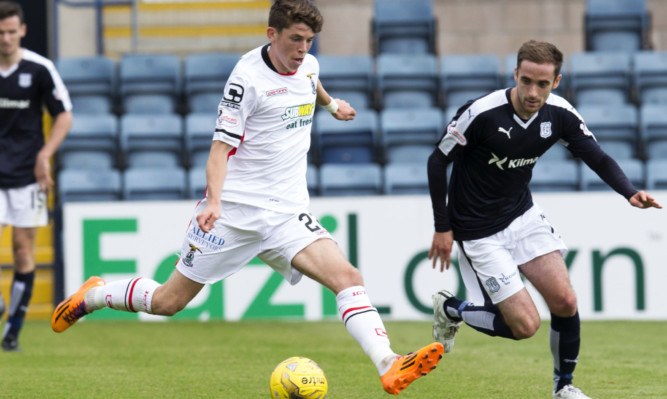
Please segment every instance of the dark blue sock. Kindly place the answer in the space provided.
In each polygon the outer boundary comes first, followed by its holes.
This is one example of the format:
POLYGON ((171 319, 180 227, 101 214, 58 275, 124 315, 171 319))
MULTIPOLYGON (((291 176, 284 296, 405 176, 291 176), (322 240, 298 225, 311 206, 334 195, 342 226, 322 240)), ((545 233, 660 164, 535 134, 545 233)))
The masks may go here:
POLYGON ((468 302, 460 300, 456 298, 450 298, 445 303, 445 310, 452 319, 457 320, 451 313, 457 313, 462 320, 468 325, 474 329, 490 336, 497 336, 506 338, 515 339, 509 326, 505 323, 504 319, 497 306, 489 302, 482 306, 476 306, 468 302))
POLYGON ((550 345, 554 363, 554 391, 556 392, 566 385, 571 384, 573 377, 573 373, 577 363, 580 345, 580 321, 578 311, 574 316, 562 318, 551 314, 550 345))
POLYGON ((8 334, 12 334, 13 336, 17 337, 24 321, 30 299, 32 295, 35 273, 34 271, 26 274, 14 273, 14 278, 11 289, 11 293, 7 323, 4 331, 3 338, 8 334))

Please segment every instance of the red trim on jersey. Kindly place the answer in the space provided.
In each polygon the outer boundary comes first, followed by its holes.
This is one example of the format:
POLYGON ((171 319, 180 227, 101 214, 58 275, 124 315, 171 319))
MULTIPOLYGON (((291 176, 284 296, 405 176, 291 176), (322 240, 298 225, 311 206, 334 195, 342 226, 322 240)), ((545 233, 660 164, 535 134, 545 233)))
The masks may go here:
POLYGON ((346 316, 349 312, 354 311, 360 310, 367 309, 371 308, 371 306, 361 306, 363 307, 351 308, 344 312, 342 316, 342 320, 345 320, 346 316))
POLYGON ((135 287, 137 283, 141 278, 142 277, 135 279, 131 286, 129 295, 128 302, 129 310, 132 312, 136 312, 133 307, 132 303, 133 293, 135 287))
MULTIPOLYGON (((237 147, 234 147, 228 154, 228 159, 227 157, 228 161, 230 157, 236 153, 237 149, 237 147)), ((245 129, 243 133, 243 134, 240 140, 239 146, 244 141, 245 135, 245 129)))
POLYGON ((290 76, 295 75, 298 71, 298 69, 293 72, 291 73, 279 73, 278 71, 279 75, 284 76, 290 76))

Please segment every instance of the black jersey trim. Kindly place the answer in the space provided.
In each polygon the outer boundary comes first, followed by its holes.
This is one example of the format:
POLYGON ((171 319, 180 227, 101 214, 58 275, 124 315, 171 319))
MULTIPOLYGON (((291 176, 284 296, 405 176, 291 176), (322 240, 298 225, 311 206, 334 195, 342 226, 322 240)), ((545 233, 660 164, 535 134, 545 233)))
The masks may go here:
POLYGON ((229 132, 223 129, 217 129, 216 127, 215 132, 223 133, 226 135, 239 140, 243 137, 240 135, 229 132))

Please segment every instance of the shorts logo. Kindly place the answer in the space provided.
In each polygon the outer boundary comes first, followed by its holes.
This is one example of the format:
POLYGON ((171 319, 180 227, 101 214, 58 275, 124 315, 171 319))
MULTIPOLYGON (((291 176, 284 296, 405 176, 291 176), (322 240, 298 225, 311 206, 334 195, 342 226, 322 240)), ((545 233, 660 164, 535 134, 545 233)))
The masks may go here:
POLYGON ((193 265, 193 261, 197 250, 200 254, 201 253, 203 252, 197 247, 192 244, 189 244, 190 248, 190 250, 183 259, 183 263, 185 266, 192 267, 193 265))
POLYGON ((485 283, 488 289, 491 293, 495 293, 499 291, 500 290, 500 286, 497 281, 493 276, 485 281, 485 283))
POLYGON ((32 75, 28 73, 20 73, 18 77, 18 85, 23 88, 27 88, 31 86, 32 84, 32 75))

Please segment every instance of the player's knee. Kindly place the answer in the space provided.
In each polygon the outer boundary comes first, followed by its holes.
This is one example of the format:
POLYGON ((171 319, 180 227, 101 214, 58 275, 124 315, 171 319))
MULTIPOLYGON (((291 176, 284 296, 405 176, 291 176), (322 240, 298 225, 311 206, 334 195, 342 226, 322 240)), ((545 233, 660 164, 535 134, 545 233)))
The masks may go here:
POLYGON ((515 339, 520 340, 529 338, 535 335, 540 326, 540 322, 539 318, 531 318, 533 317, 523 319, 511 326, 512 333, 515 339))
POLYGON ((577 300, 576 296, 574 292, 569 293, 565 294, 552 303, 550 307, 550 311, 554 314, 561 317, 571 317, 576 313, 577 309, 577 300))

